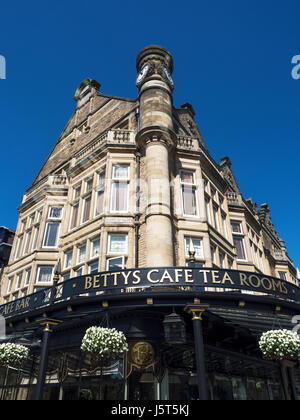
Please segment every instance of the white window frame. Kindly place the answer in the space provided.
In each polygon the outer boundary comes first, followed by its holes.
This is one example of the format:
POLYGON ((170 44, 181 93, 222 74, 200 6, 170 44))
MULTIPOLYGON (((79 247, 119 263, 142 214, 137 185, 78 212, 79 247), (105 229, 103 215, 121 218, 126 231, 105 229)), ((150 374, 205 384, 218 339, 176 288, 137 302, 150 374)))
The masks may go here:
POLYGON ((126 257, 123 255, 121 255, 117 257, 108 257, 106 261, 106 270, 109 271, 109 262, 113 260, 121 259, 122 261, 122 268, 120 268, 120 270, 124 269, 125 265, 126 257))
POLYGON ((19 272, 18 274, 17 272, 16 279, 16 285, 15 290, 20 290, 22 287, 23 276, 23 272, 19 272))
POLYGON ((96 265, 97 263, 97 273, 99 270, 99 261, 97 260, 93 262, 90 262, 88 265, 88 274, 91 274, 91 267, 92 265, 96 265))
POLYGON ((128 253, 128 233, 119 232, 121 233, 110 232, 108 235, 108 245, 107 254, 110 255, 127 255, 128 253), (120 235, 125 236, 125 251, 115 252, 117 251, 111 251, 111 240, 112 236, 118 236, 116 235, 122 236, 120 235))
POLYGON ((217 205, 213 204, 213 214, 214 226, 217 231, 220 232, 220 228, 219 215, 219 207, 217 205))
POLYGON ((84 243, 79 246, 78 245, 77 256, 77 264, 84 264, 87 258, 87 244, 86 242, 84 243), (79 251, 83 248, 85 248, 85 252, 84 259, 82 260, 80 260, 80 256, 81 252, 79 251))
POLYGON ((100 216, 104 212, 105 196, 105 185, 106 173, 106 169, 104 168, 98 172, 97 175, 97 180, 96 193, 95 200, 94 217, 100 216), (103 194, 103 207, 101 212, 97 213, 97 207, 99 194, 103 194), (104 174, 103 183, 102 180, 101 175, 102 175, 104 174))
POLYGON ((70 222, 69 231, 71 231, 77 228, 78 228, 79 224, 80 223, 78 223, 80 219, 79 210, 80 210, 79 201, 72 205, 71 206, 71 213, 70 222), (77 215, 76 222, 75 226, 72 226, 72 224, 74 213, 74 208, 77 207, 77 215))
POLYGON ((8 280, 7 292, 5 293, 9 294, 11 293, 14 281, 14 277, 12 277, 8 279, 8 280))
POLYGON ((201 237, 197 237, 185 236, 184 239, 185 250, 185 254, 186 258, 189 258, 188 250, 187 241, 188 240, 193 242, 194 250, 195 248, 194 241, 200 241, 201 249, 201 255, 196 255, 196 252, 195 254, 195 258, 198 259, 204 259, 204 255, 203 238, 201 237))
POLYGON ((24 287, 26 287, 30 285, 32 270, 32 268, 29 268, 25 270, 25 274, 24 287))
POLYGON ((73 248, 72 248, 68 250, 64 253, 64 269, 68 269, 72 267, 73 263, 73 248), (71 255, 70 265, 67 265, 68 261, 68 255, 71 255))
POLYGON ((101 236, 97 237, 96 237, 92 239, 91 238, 90 255, 90 259, 98 258, 100 255, 101 238, 101 236), (99 247, 98 254, 96 255, 94 255, 94 243, 97 241, 99 241, 99 247))
POLYGON ((36 280, 36 284, 47 284, 47 285, 52 283, 53 279, 53 276, 54 266, 40 265, 42 266, 38 266, 37 276, 36 280), (49 282, 39 281, 41 269, 43 269, 44 268, 50 268, 52 269, 51 276, 51 280, 49 282))
MULTIPOLYGON (((237 261, 245 262, 248 261, 247 256, 245 245, 244 236, 240 234, 235 234, 234 232, 233 237, 233 244, 234 242, 234 238, 240 239, 242 243, 243 251, 245 257, 244 259, 238 258, 238 255, 237 257, 237 261)), ((234 246, 236 249, 235 243, 234 246)))
POLYGON ((197 185, 195 179, 195 171, 190 169, 181 169, 179 172, 180 185, 181 193, 182 213, 184 217, 194 218, 198 218, 199 216, 198 192, 197 185), (190 214, 186 214, 184 211, 184 187, 185 185, 193 190, 195 194, 195 202, 196 214, 192 215, 190 214), (187 182, 182 180, 182 173, 185 173, 184 172, 192 174, 192 182, 187 182))
POLYGON ((130 165, 128 164, 116 164, 112 166, 112 178, 110 196, 110 212, 116 214, 128 213, 129 211, 129 194, 130 172, 130 165), (118 184, 122 184, 126 185, 127 192, 126 201, 126 208, 121 210, 117 210, 114 208, 116 203, 114 201, 114 188, 116 188, 116 185, 120 185, 118 184), (119 177, 115 176, 115 169, 119 167, 122 167, 127 168, 127 177, 119 177))
POLYGON ((56 205, 58 206, 54 205, 51 205, 50 207, 49 205, 48 218, 50 221, 55 220, 53 221, 62 220, 63 216, 63 211, 64 207, 62 206, 56 205), (55 217, 51 216, 51 213, 52 209, 61 209, 61 216, 59 217, 55 217))
POLYGON ((57 249, 58 245, 59 237, 60 237, 60 233, 61 223, 58 221, 47 221, 46 224, 44 233, 43 244, 42 248, 47 249, 57 249), (58 224, 57 236, 56 237, 56 242, 55 246, 53 246, 45 245, 46 236, 47 230, 47 228, 49 224, 58 224))
POLYGON ((92 192, 89 193, 89 194, 84 197, 82 204, 82 210, 81 221, 81 225, 83 225, 87 223, 91 220, 92 206, 92 192), (88 217, 85 221, 84 219, 86 209, 87 201, 88 197, 90 202, 90 207, 88 217))

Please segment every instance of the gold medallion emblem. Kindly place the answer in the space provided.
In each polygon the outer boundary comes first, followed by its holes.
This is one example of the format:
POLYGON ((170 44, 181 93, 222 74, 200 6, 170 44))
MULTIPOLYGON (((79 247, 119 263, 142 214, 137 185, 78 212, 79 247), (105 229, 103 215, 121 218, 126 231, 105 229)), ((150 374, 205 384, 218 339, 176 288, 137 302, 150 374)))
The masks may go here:
POLYGON ((137 342, 133 347, 131 351, 131 356, 133 363, 137 365, 138 366, 144 366, 149 365, 154 362, 155 354, 154 350, 151 344, 150 344, 146 342, 137 342))

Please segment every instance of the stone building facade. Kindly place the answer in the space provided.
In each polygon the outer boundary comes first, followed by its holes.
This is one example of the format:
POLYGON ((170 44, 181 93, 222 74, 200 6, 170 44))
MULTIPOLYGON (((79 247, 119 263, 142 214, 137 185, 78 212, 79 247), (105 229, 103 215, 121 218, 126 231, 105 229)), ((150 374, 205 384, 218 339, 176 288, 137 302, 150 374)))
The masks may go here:
POLYGON ((174 86, 172 78, 173 65, 172 56, 164 49, 156 46, 143 49, 137 59, 139 97, 135 100, 110 96, 99 92, 100 85, 96 80, 86 79, 80 84, 75 95, 76 109, 29 189, 25 193, 19 209, 20 215, 12 252, 2 285, 1 304, 26 295, 51 284, 55 267, 60 262, 61 280, 82 274, 119 268, 162 266, 186 266, 189 258, 189 247, 194 247, 197 264, 204 267, 216 267, 257 272, 276 277, 297 284, 295 267, 289 257, 284 243, 273 226, 268 205, 264 204, 259 208, 256 203, 243 197, 233 172, 230 159, 226 157, 218 163, 210 156, 195 120, 195 111, 188 102, 177 109, 173 104, 172 93, 174 86))

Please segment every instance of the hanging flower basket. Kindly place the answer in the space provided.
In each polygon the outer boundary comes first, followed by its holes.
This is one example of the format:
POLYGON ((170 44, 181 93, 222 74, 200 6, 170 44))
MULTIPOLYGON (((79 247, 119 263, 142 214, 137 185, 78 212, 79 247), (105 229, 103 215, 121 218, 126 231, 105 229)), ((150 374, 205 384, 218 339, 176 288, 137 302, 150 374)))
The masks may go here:
POLYGON ((29 349, 26 347, 21 345, 10 343, 0 344, 0 366, 9 367, 20 368, 23 364, 28 358, 29 354, 29 349))
POLYGON ((123 358, 124 353, 128 351, 128 346, 127 341, 125 336, 122 332, 117 330, 113 328, 94 327, 89 328, 86 332, 82 341, 81 350, 86 353, 90 354, 91 357, 95 359, 104 358, 113 360, 117 360, 123 358))
POLYGON ((297 333, 284 329, 278 330, 272 330, 267 332, 262 335, 259 342, 259 346, 264 356, 270 359, 275 360, 296 360, 300 355, 300 339, 297 333))

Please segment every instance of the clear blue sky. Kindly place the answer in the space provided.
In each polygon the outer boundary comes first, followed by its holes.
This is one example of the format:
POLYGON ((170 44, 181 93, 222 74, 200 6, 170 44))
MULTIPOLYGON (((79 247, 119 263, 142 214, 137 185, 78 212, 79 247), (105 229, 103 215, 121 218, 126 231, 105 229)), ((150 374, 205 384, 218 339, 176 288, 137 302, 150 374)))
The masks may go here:
POLYGON ((15 1, 1 3, 0 18, 0 55, 5 56, 7 64, 7 80, 0 80, 1 158, 0 174, 1 182, 0 225, 15 228, 18 216, 17 209, 23 193, 30 185, 72 113, 75 105, 72 98, 79 83, 86 77, 94 78, 102 84, 101 91, 108 94, 133 98, 137 97, 135 59, 140 49, 149 44, 160 44, 171 51, 175 61, 174 77, 175 81, 174 102, 177 107, 189 101, 196 110, 196 118, 210 152, 217 161, 225 155, 231 158, 235 174, 245 198, 252 197, 259 205, 266 202, 270 205, 272 219, 280 235, 286 242, 291 258, 300 266, 299 238, 300 234, 299 219, 300 198, 299 191, 300 132, 300 80, 291 78, 292 56, 300 54, 300 0, 273 1, 269 0, 146 1, 66 1, 15 1))

